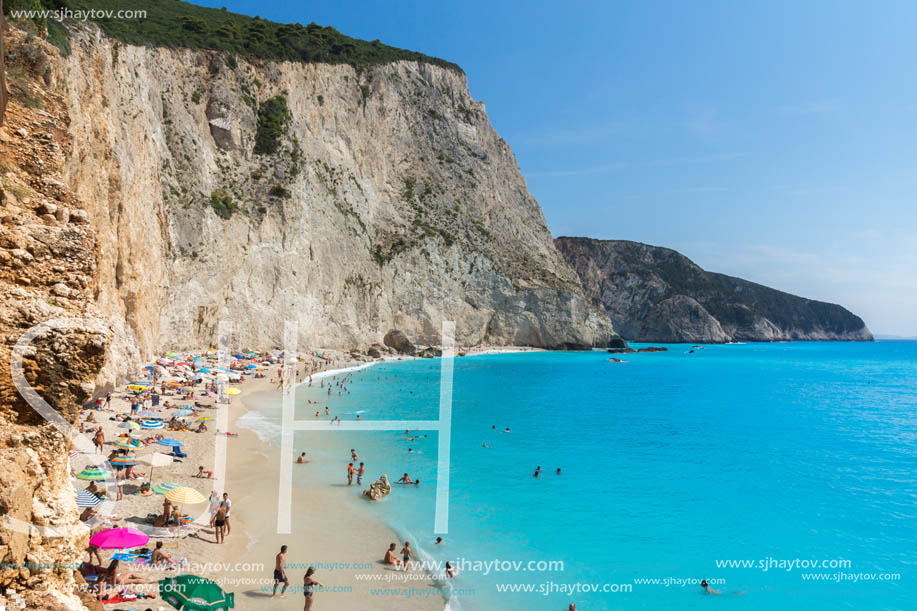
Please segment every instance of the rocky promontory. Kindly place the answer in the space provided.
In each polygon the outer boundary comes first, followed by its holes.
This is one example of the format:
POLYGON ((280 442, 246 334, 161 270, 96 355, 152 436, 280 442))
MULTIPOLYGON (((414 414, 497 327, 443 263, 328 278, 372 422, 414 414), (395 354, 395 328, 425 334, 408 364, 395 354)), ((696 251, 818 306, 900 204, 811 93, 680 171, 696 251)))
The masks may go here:
POLYGON ((632 341, 721 343, 739 341, 835 340, 855 341, 872 341, 872 336, 861 318, 838 305, 799 297, 738 278, 706 271, 686 257, 671 249, 622 240, 602 240, 574 237, 559 237, 554 243, 580 276, 585 293, 592 303, 608 314, 617 332, 632 341))

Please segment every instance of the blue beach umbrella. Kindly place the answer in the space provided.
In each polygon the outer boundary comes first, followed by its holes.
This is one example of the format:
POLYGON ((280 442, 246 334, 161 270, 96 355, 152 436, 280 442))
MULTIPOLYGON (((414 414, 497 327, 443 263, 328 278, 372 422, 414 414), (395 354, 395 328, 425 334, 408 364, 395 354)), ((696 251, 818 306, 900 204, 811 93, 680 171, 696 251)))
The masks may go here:
POLYGON ((184 444, 176 439, 170 438, 166 438, 157 441, 157 444, 169 447, 180 447, 184 444))

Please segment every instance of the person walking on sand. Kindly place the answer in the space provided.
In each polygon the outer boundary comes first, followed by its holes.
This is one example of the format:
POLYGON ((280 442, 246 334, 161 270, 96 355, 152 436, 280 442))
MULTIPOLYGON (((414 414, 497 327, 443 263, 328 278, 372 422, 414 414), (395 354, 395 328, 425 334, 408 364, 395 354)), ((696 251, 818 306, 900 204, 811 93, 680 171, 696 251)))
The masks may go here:
POLYGON ((271 596, 272 600, 276 595, 277 588, 280 583, 284 583, 280 593, 280 598, 286 598, 285 593, 286 590, 289 586, 289 581, 285 573, 285 554, 288 548, 287 545, 282 545, 279 552, 275 557, 275 565, 273 573, 273 583, 274 581, 273 591, 271 596))
POLYGON ((347 476, 348 486, 352 485, 352 481, 354 476, 354 467, 352 462, 348 464, 347 471, 347 476))
POLYGON ((403 549, 400 552, 402 556, 403 568, 405 571, 410 567, 413 554, 409 541, 405 541, 403 549))
POLYGON ((103 445, 104 447, 104 434, 103 430, 100 425, 97 430, 93 439, 94 444, 100 453, 104 452, 103 445))
POLYGON ((305 599, 304 611, 310 611, 313 607, 316 588, 324 588, 323 584, 314 578, 315 571, 314 567, 309 567, 304 575, 303 588, 305 599))
POLYGON ((365 471, 365 467, 363 462, 360 462, 359 467, 357 471, 357 485, 361 485, 363 476, 365 471))

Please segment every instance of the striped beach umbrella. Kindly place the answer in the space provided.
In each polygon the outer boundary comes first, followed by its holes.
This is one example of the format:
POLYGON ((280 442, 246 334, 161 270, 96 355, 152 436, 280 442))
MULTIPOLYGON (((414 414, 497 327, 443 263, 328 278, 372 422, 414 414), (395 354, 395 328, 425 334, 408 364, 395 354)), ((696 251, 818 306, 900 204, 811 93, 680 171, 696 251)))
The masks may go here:
POLYGON ((114 442, 113 445, 121 449, 135 450, 144 447, 143 442, 138 439, 132 439, 128 437, 123 437, 114 442))
POLYGON ((135 458, 132 456, 116 456, 109 460, 109 463, 116 468, 121 467, 135 466, 137 464, 135 458))
POLYGON ((76 496, 76 503, 78 507, 94 507, 98 505, 102 502, 100 498, 84 489, 78 489, 76 496))
POLYGON ((141 427, 145 429, 156 429, 163 428, 164 424, 158 420, 145 420, 141 422, 141 427))
POLYGON ((157 494, 165 495, 172 490, 180 487, 180 485, 176 483, 172 482, 164 482, 152 486, 151 490, 157 494))
POLYGON ((165 438, 157 441, 156 444, 169 447, 179 447, 183 445, 183 443, 173 438, 165 438))
POLYGON ((193 488, 182 486, 168 490, 165 496, 168 500, 176 504, 197 504, 206 501, 206 497, 193 488))
POLYGON ((110 473, 106 470, 95 466, 88 466, 75 476, 77 479, 93 481, 99 481, 107 479, 110 477, 110 473))

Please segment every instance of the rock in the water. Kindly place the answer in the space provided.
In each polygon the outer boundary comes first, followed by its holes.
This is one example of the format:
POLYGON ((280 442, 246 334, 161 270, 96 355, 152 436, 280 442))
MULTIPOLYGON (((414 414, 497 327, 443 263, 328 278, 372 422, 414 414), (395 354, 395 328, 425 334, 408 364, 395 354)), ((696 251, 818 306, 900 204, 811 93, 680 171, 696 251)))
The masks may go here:
POLYGON ((416 352, 416 348, 402 331, 396 329, 392 329, 384 336, 384 344, 403 354, 414 355, 416 352))
POLYGON ((417 355, 423 358, 427 358, 442 357, 442 350, 438 348, 430 346, 424 349, 417 355))
POLYGON ((384 473, 381 477, 370 485, 369 489, 363 491, 363 495, 368 497, 372 500, 378 500, 388 495, 391 491, 391 486, 387 477, 384 473))

